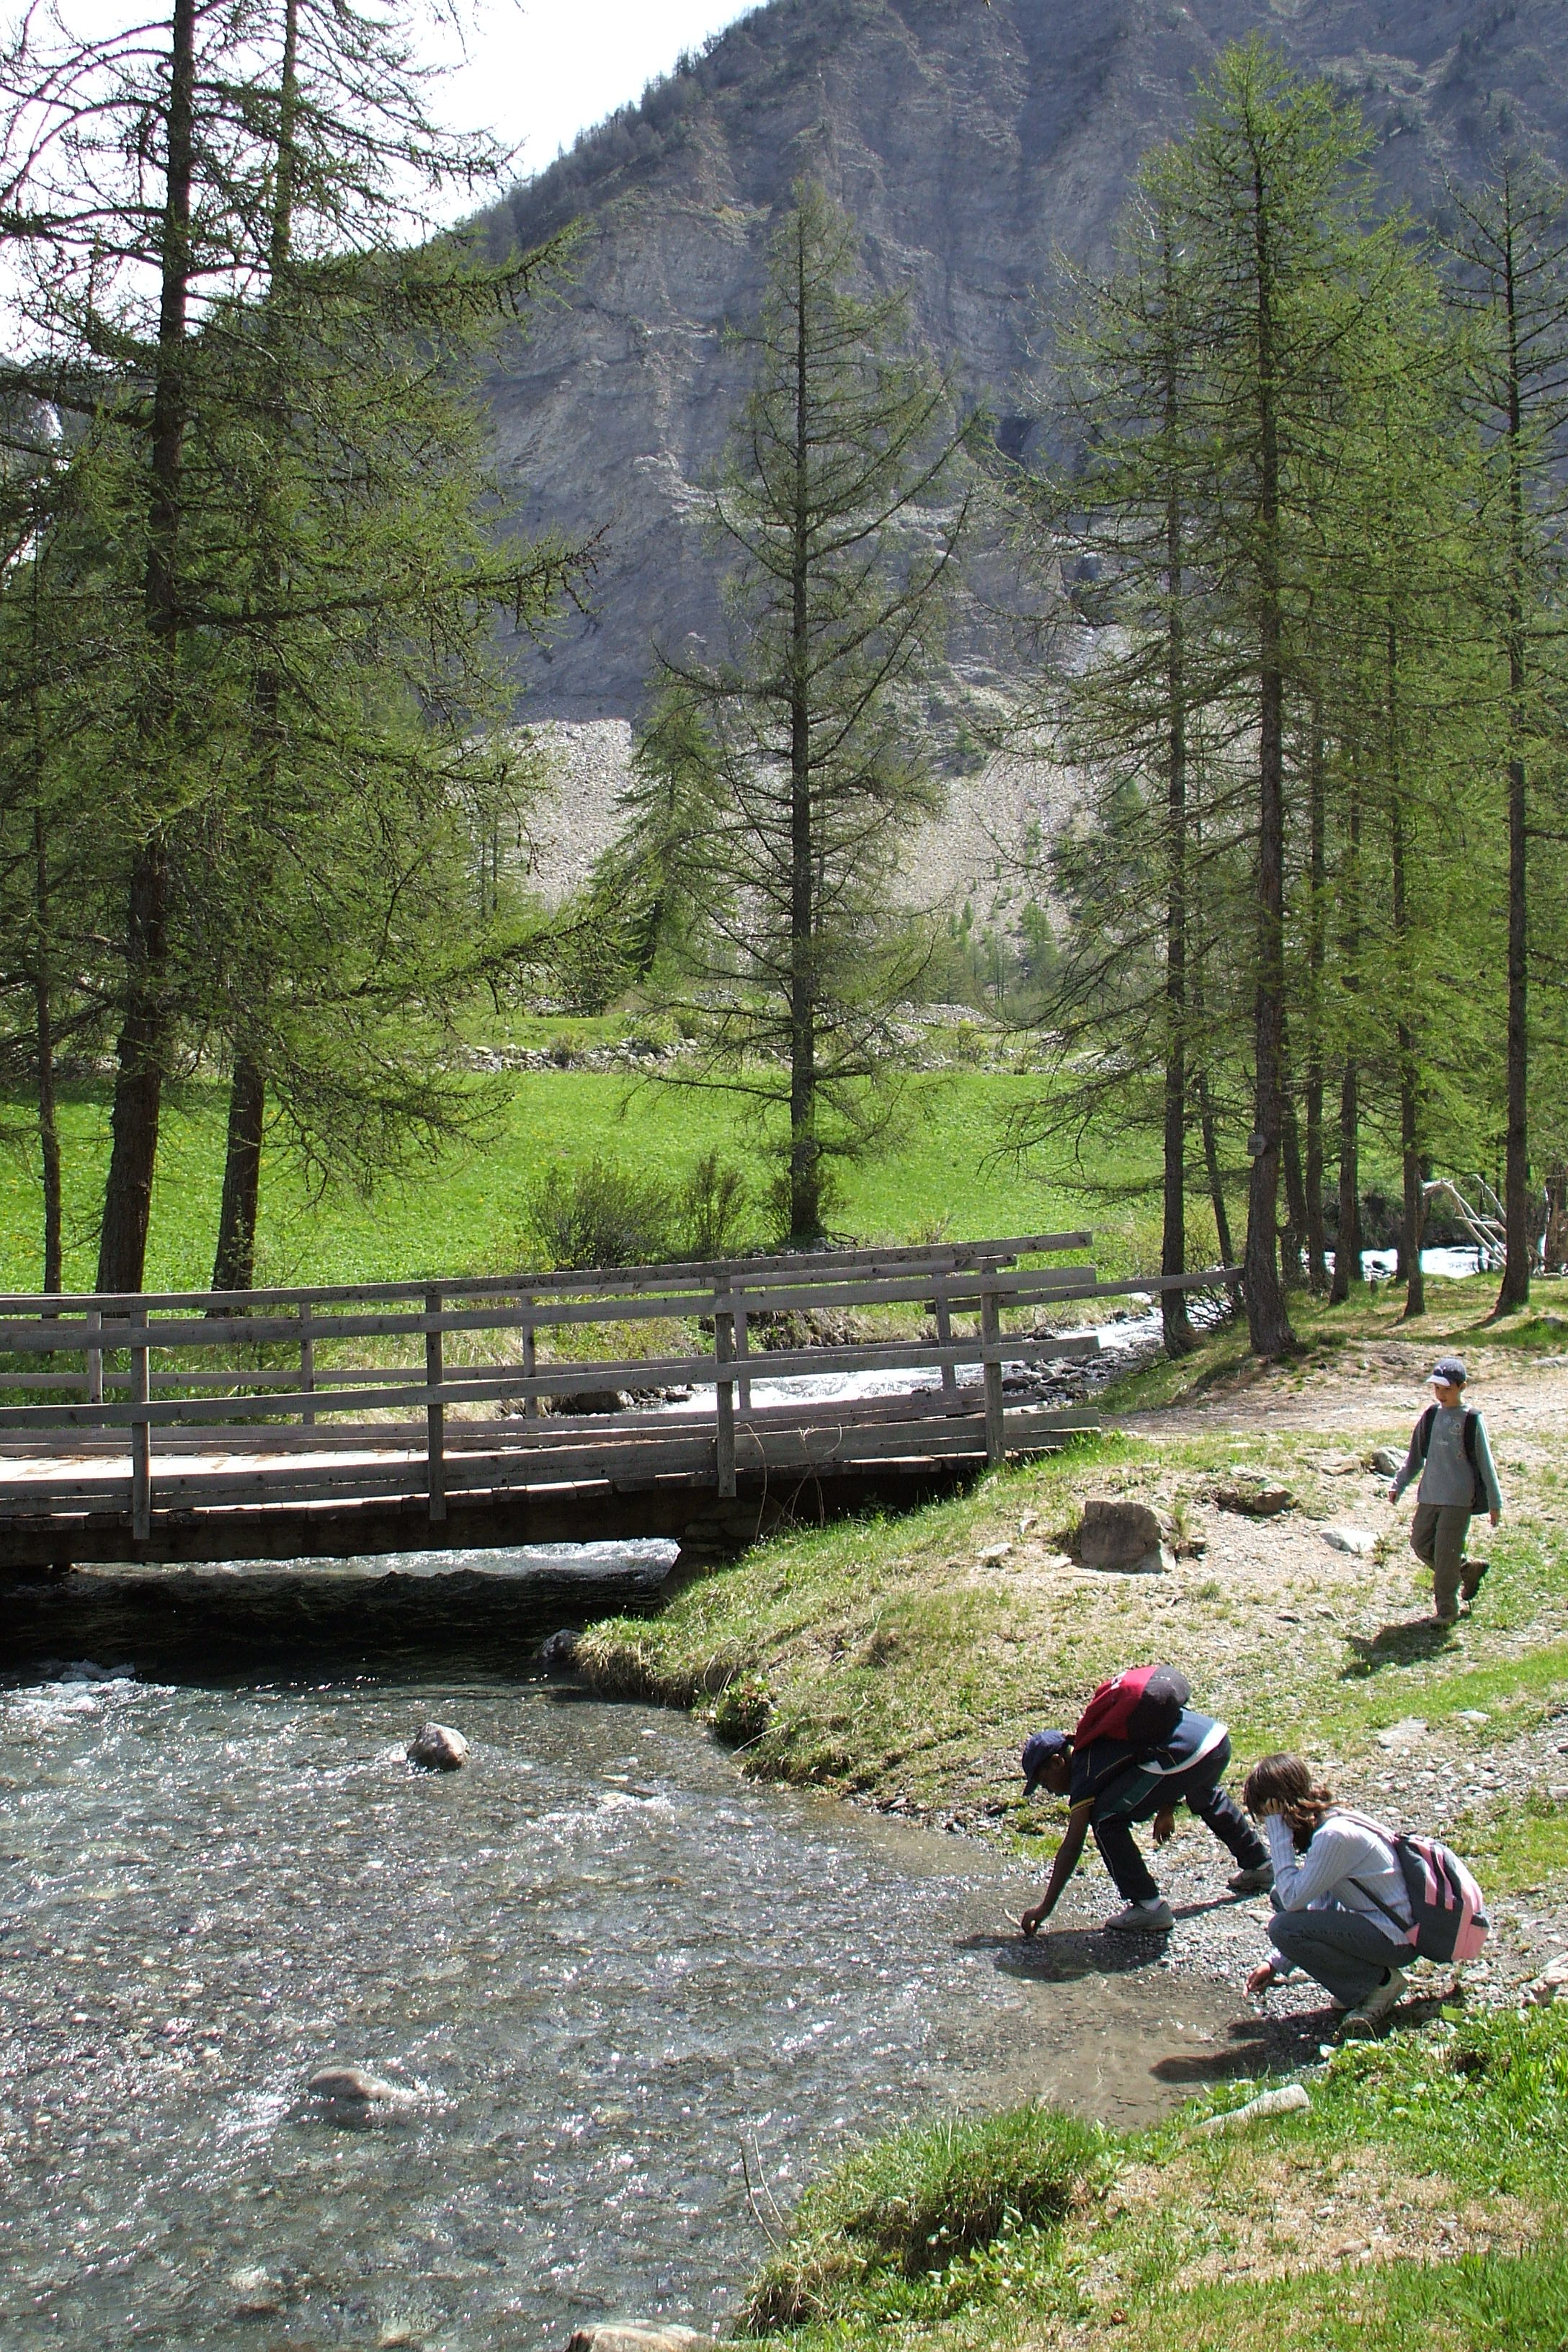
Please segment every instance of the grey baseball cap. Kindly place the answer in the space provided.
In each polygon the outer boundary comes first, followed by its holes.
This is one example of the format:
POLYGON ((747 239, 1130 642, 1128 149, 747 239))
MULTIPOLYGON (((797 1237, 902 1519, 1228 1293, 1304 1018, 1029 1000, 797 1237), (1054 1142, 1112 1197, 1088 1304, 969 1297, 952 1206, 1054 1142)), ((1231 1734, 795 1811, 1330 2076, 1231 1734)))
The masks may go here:
POLYGON ((1440 1382, 1447 1385, 1463 1386, 1467 1381, 1468 1375, 1465 1362, 1456 1355, 1449 1354, 1439 1357, 1428 1377, 1429 1382, 1440 1382))

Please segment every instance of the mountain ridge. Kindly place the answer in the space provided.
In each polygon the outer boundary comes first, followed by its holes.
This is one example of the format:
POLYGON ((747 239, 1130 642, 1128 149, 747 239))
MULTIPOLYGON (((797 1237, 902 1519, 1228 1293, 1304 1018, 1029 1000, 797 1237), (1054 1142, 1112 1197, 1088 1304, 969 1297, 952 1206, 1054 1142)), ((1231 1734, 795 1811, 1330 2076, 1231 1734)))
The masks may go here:
MULTIPOLYGON (((1152 141, 1181 131, 1195 83, 1229 41, 1262 29, 1300 69, 1325 73, 1366 111, 1381 186, 1420 214, 1441 211, 1445 176, 1472 182, 1505 142, 1568 161, 1568 11, 1556 1, 1387 0, 1372 7, 1334 0, 773 0, 730 27, 496 208, 490 235, 531 243, 574 221, 583 239, 576 281, 509 352, 490 386, 498 457, 525 528, 603 539, 591 613, 566 625, 540 660, 518 649, 527 718, 632 719, 642 704, 655 652, 715 645, 721 628, 717 566, 692 519, 744 383, 744 362, 723 345, 722 327, 755 306, 769 230, 798 172, 809 167, 858 222, 868 278, 908 291, 915 331, 996 414, 1003 446, 1023 455, 1038 433, 1027 387, 1040 370, 1044 289, 1058 248, 1079 264, 1100 261, 1140 157, 1152 141)), ((954 677, 983 689, 996 686, 997 645, 973 622, 954 632, 954 677)))

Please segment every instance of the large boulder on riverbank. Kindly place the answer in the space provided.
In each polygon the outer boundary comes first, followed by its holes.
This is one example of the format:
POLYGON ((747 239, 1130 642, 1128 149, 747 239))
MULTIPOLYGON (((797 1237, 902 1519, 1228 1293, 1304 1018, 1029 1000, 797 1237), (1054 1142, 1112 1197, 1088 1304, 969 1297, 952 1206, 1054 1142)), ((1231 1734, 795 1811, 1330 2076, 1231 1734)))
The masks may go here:
POLYGON ((1085 1568, 1125 1573, 1157 1573, 1173 1564, 1165 1545, 1166 1529, 1158 1513, 1146 1504, 1122 1498, 1098 1497, 1086 1501, 1078 1534, 1078 1552, 1080 1564, 1085 1568))

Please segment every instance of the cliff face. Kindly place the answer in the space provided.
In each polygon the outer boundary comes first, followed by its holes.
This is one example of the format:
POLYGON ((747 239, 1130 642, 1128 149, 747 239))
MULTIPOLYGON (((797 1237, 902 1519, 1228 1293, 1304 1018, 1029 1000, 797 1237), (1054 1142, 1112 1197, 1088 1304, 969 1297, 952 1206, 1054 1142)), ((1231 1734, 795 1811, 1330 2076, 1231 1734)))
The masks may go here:
MULTIPOLYGON (((755 304, 769 228, 796 173, 810 168, 858 221, 868 275, 908 289, 918 331, 998 415, 1004 446, 1025 451, 1035 431, 1029 392, 1054 256, 1099 257, 1143 149, 1185 122, 1193 83, 1226 42, 1260 27, 1301 68, 1325 72, 1362 103, 1377 137, 1376 169, 1392 194, 1427 213, 1440 210, 1444 175, 1474 179, 1506 138, 1568 161, 1568 7, 1549 0, 773 0, 513 197, 498 225, 532 240, 574 217, 583 228, 576 283, 499 370, 492 403, 502 467, 526 491, 526 523, 604 538, 592 617, 568 625, 545 660, 520 652, 530 717, 630 718, 641 704, 655 647, 718 643, 717 565, 692 518, 740 391, 741 370, 720 332, 755 304)), ((955 637, 956 666, 980 684, 996 662, 995 640, 973 625, 955 637)))

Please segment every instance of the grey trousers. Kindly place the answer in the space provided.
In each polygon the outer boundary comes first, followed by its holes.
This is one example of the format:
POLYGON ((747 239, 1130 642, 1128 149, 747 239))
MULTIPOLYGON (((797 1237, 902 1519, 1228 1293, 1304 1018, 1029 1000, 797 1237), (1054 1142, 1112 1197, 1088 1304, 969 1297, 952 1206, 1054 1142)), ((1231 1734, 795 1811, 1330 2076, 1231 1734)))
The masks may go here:
POLYGON ((1269 1924, 1269 1936, 1281 1957, 1313 1978, 1345 2009, 1357 2007, 1384 1979, 1388 1970, 1412 1958, 1411 1947, 1394 1941, 1363 1915, 1336 1904, 1324 1908, 1274 1912, 1269 1924))
POLYGON ((1471 1513, 1464 1505, 1417 1504, 1413 1519, 1409 1544, 1417 1557, 1433 1569, 1435 1612, 1439 1620, 1451 1622, 1457 1618, 1459 1598, 1472 1599, 1476 1586, 1466 1575, 1465 1547, 1471 1513))

